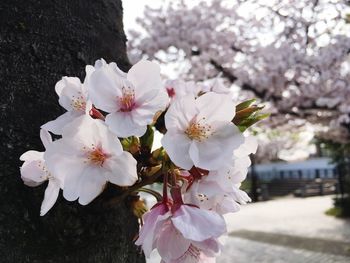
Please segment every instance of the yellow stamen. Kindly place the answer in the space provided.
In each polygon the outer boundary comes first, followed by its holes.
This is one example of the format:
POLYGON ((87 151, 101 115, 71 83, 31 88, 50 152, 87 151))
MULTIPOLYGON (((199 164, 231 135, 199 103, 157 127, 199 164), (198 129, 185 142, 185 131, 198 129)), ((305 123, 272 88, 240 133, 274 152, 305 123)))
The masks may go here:
POLYGON ((189 127, 187 128, 185 132, 188 137, 192 140, 202 141, 204 139, 208 138, 210 134, 211 130, 211 126, 206 124, 203 124, 198 121, 192 120, 190 123, 189 127))

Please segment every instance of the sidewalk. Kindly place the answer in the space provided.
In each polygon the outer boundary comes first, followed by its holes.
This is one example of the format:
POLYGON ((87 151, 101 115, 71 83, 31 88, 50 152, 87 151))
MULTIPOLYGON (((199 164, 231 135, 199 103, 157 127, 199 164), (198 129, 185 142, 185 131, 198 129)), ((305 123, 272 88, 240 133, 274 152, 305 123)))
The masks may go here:
MULTIPOLYGON (((332 196, 323 196, 321 197, 310 197, 305 199, 285 198, 243 206, 240 212, 226 216, 229 234, 224 240, 224 246, 222 254, 217 258, 217 263, 350 263, 350 221, 338 219, 324 214, 325 211, 332 206, 332 196)), ((160 259, 155 252, 151 259, 146 262, 153 263, 160 262, 160 259)))

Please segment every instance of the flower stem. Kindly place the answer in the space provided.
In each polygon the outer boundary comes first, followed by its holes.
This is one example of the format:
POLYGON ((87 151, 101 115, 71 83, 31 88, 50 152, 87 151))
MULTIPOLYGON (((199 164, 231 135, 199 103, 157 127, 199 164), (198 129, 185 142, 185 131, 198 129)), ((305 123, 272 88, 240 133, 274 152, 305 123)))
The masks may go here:
POLYGON ((168 202, 168 188, 167 190, 168 186, 168 172, 166 172, 163 177, 163 202, 166 203, 168 202))
POLYGON ((122 194, 112 198, 106 203, 106 206, 113 206, 119 203, 124 200, 127 196, 141 188, 142 187, 151 184, 156 181, 158 177, 162 175, 162 171, 161 170, 150 176, 148 176, 144 178, 141 182, 137 183, 130 187, 126 189, 125 190, 122 194))
POLYGON ((157 200, 159 202, 163 199, 162 195, 156 191, 152 190, 153 189, 144 188, 140 188, 136 191, 141 192, 143 192, 153 195, 157 200))

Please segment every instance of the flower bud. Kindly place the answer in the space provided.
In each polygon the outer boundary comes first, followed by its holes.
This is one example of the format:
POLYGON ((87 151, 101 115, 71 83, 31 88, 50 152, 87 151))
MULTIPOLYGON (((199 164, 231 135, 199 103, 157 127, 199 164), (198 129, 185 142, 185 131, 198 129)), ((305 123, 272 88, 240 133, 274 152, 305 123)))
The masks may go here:
POLYGON ((151 176, 158 172, 161 168, 162 167, 161 165, 157 165, 157 166, 148 167, 145 169, 145 173, 143 173, 147 176, 151 176))
POLYGON ((138 198, 133 201, 132 200, 131 206, 132 204, 132 210, 134 215, 138 218, 142 218, 143 214, 147 212, 148 210, 146 205, 144 201, 138 197, 138 198))
POLYGON ((131 154, 135 154, 135 153, 139 152, 140 148, 140 141, 138 137, 133 136, 133 137, 124 138, 121 142, 124 150, 130 152, 131 154))

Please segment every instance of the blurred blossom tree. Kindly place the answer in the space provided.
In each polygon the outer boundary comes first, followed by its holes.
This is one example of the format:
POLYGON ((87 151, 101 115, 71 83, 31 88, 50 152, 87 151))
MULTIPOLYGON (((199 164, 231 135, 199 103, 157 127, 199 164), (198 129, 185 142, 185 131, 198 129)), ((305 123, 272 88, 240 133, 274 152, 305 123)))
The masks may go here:
POLYGON ((116 61, 121 69, 126 71, 131 67, 126 55, 125 36, 123 30, 121 0, 81 0, 75 1, 61 0, 45 1, 27 0, 5 0, 0 2, 0 82, 1 92, 0 103, 1 107, 0 122, 1 147, 0 158, 0 262, 7 262, 133 262, 144 262, 144 257, 137 249, 133 241, 138 231, 138 222, 129 207, 123 204, 105 208, 102 201, 108 196, 109 188, 88 207, 72 204, 59 197, 54 209, 44 217, 39 216, 40 207, 46 184, 33 189, 26 187, 21 180, 18 168, 21 164, 19 157, 27 148, 41 149, 41 143, 38 135, 40 125, 64 112, 58 105, 54 87, 56 82, 64 75, 84 76, 85 64, 91 64, 97 59, 103 57, 110 61, 116 61))
POLYGON ((255 155, 255 159, 257 163, 265 163, 284 160, 294 160, 307 158, 310 154, 314 154, 316 151, 315 145, 312 144, 313 132, 313 127, 308 123, 303 122, 295 123, 295 121, 292 126, 285 125, 277 129, 273 129, 262 126, 255 129, 257 132, 257 137, 259 141, 259 145, 257 153, 255 155))
POLYGON ((350 110, 350 65, 349 61, 350 45, 350 37, 348 19, 349 7, 346 1, 323 0, 281 1, 263 1, 259 0, 239 1, 212 0, 208 1, 179 1, 170 2, 159 8, 146 7, 143 17, 137 21, 144 28, 142 32, 130 31, 129 53, 132 59, 147 57, 172 66, 182 78, 196 80, 221 77, 230 85, 238 87, 252 96, 271 102, 270 110, 281 125, 292 126, 293 119, 301 119, 314 124, 323 124, 327 131, 322 134, 338 141, 349 140, 349 134, 344 127, 350 120, 349 116, 350 110))

